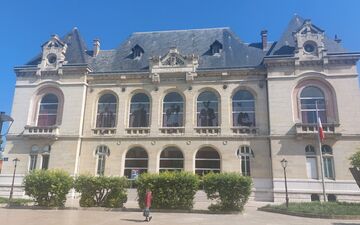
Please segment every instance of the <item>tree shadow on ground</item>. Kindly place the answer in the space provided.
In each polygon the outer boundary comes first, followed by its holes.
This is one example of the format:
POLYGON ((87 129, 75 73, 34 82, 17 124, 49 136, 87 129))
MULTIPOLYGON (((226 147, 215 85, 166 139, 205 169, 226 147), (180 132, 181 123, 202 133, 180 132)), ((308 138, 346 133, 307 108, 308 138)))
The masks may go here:
POLYGON ((360 225, 360 223, 333 223, 333 225, 360 225))
POLYGON ((120 220, 127 221, 140 223, 138 222, 148 222, 146 220, 134 219, 122 219, 120 220))

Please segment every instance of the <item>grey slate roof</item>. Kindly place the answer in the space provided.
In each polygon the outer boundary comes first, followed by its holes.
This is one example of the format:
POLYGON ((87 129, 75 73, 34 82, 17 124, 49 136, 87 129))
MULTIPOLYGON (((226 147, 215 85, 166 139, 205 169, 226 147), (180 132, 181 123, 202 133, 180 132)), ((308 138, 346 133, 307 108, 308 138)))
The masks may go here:
MULTIPOLYGON (((268 52, 268 55, 273 56, 289 55, 293 55, 294 53, 295 48, 295 44, 293 36, 293 32, 297 31, 303 24, 306 20, 297 15, 295 15, 291 20, 288 25, 278 42, 275 44, 271 51, 268 52)), ((347 52, 347 50, 343 48, 340 44, 329 38, 325 35, 324 43, 328 53, 342 53, 347 52)))
POLYGON ((177 31, 142 32, 134 33, 116 49, 112 51, 100 51, 99 55, 89 61, 90 66, 96 71, 100 72, 115 71, 138 71, 147 70, 149 66, 149 58, 156 56, 163 56, 168 53, 171 47, 176 47, 181 55, 190 55, 194 54, 199 56, 199 69, 223 68, 242 67, 255 67, 260 65, 265 54, 262 50, 245 44, 228 28, 213 28, 211 29, 181 30, 177 31), (221 53, 217 56, 213 56, 210 52, 210 47, 217 39, 223 46, 221 53), (132 54, 132 49, 135 45, 139 45, 145 51, 140 59, 133 59, 132 54))
MULTIPOLYGON (((68 33, 63 37, 60 39, 67 44, 67 50, 65 54, 65 60, 70 64, 82 64, 87 63, 87 53, 86 55, 87 47, 85 42, 82 38, 77 28, 74 28, 68 33)), ((42 55, 38 53, 38 55, 28 62, 26 65, 36 65, 40 63, 42 55)))
MULTIPOLYGON (((100 50, 99 54, 95 57, 92 56, 92 51, 88 51, 86 45, 81 36, 77 28, 75 28, 63 37, 62 41, 67 43, 66 60, 70 64, 83 64, 87 63, 93 70, 93 72, 116 72, 139 71, 149 71, 149 57, 164 56, 173 47, 177 48, 180 54, 185 55, 195 55, 199 56, 199 70, 204 69, 238 68, 249 67, 257 67, 262 65, 263 58, 266 56, 290 56, 294 54, 295 44, 293 36, 293 32, 299 29, 303 24, 305 20, 299 16, 294 16, 290 22, 279 40, 273 43, 268 43, 268 48, 263 52, 261 43, 254 43, 246 44, 235 34, 228 28, 217 28, 186 30, 163 31, 151 32, 138 32, 131 35, 121 44, 117 48, 110 50, 100 50), (216 41, 220 42, 223 48, 220 54, 212 55, 209 47, 216 41), (134 59, 132 54, 132 49, 135 45, 139 45, 144 51, 143 55, 138 59, 134 59)), ((325 40, 325 46, 329 53, 342 53, 347 52, 340 44, 326 37, 325 40)), ((25 65, 37 65, 41 59, 41 53, 39 55, 25 65)))

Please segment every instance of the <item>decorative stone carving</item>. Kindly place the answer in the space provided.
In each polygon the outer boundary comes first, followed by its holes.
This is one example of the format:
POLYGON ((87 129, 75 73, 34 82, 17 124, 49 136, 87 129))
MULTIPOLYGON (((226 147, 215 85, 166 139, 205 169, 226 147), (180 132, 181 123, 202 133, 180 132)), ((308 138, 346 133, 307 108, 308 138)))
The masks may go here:
POLYGON ((322 59, 326 54, 326 50, 324 44, 324 31, 317 27, 312 24, 310 20, 306 20, 302 26, 295 32, 293 34, 296 43, 295 50, 295 57, 299 57, 299 60, 303 60, 322 59))
POLYGON ((42 59, 38 67, 36 74, 39 76, 47 72, 56 72, 56 74, 62 74, 62 68, 61 70, 62 65, 66 64, 65 58, 65 54, 67 49, 67 44, 61 41, 57 35, 53 35, 50 40, 42 45, 42 59))
POLYGON ((180 54, 177 48, 171 48, 165 56, 161 57, 159 56, 150 58, 149 64, 150 66, 150 77, 153 82, 160 82, 160 75, 165 73, 169 74, 170 73, 186 73, 186 80, 192 81, 196 75, 195 71, 198 66, 199 57, 194 55, 186 56, 180 54))

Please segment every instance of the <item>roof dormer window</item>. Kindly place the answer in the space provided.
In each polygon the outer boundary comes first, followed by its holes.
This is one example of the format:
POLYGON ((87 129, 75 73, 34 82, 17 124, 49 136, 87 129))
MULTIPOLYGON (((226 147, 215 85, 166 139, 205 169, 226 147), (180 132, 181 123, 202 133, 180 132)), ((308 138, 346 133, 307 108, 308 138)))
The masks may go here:
POLYGON ((132 49, 133 59, 137 59, 141 58, 141 57, 144 52, 143 48, 142 48, 138 45, 136 44, 132 49))
POLYGON ((216 40, 213 44, 211 44, 210 48, 212 55, 216 55, 220 54, 221 50, 222 52, 223 46, 220 42, 216 40))

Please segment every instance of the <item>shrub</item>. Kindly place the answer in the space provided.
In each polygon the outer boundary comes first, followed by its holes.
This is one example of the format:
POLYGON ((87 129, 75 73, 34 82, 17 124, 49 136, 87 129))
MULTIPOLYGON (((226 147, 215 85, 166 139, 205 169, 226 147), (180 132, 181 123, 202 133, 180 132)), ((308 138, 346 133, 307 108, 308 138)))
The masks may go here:
POLYGON ((77 178, 76 178, 74 186, 76 191, 81 193, 80 204, 81 207, 101 207, 116 208, 123 207, 123 205, 127 200, 127 196, 126 189, 128 186, 128 180, 124 177, 111 177, 99 176, 81 175, 77 178))
POLYGON ((204 187, 204 191, 206 192, 208 199, 215 200, 218 202, 209 206, 209 210, 214 211, 242 211, 248 199, 251 192, 252 181, 250 177, 244 177, 239 174, 235 173, 209 173, 203 177, 204 187))
POLYGON ((35 201, 39 206, 54 207, 64 207, 66 200, 66 196, 73 185, 73 180, 67 172, 60 170, 35 170, 26 175, 24 179, 25 193, 31 197, 33 197, 35 201))
POLYGON ((360 151, 357 151, 357 152, 353 154, 350 158, 350 162, 353 167, 355 167, 360 168, 360 151))
POLYGON ((158 174, 152 174, 144 173, 139 176, 136 182, 137 186, 138 198, 139 207, 144 208, 144 200, 147 187, 152 191, 152 208, 173 209, 192 209, 194 202, 193 200, 198 188, 199 180, 197 176, 187 172, 165 172, 158 174))

